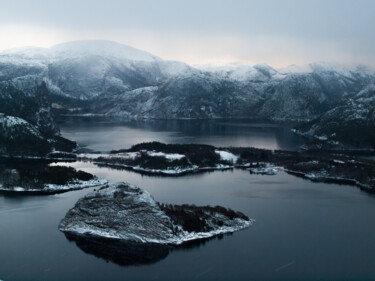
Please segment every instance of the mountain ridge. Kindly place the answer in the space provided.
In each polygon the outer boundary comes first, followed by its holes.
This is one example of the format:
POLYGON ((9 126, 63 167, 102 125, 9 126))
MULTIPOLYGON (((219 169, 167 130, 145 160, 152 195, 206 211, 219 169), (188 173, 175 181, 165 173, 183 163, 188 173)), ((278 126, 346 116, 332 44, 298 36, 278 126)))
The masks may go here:
POLYGON ((301 68, 293 65, 290 70, 278 70, 266 64, 250 65, 234 63, 217 67, 196 67, 180 62, 163 60, 149 53, 118 43, 107 41, 80 41, 61 44, 48 49, 53 55, 43 55, 44 49, 34 49, 22 50, 0 54, 0 83, 7 83, 27 95, 35 90, 34 81, 44 81, 50 104, 54 104, 54 113, 94 114, 132 118, 190 119, 199 118, 244 118, 307 122, 316 119, 375 83, 375 74, 365 67, 358 66, 351 69, 325 63, 315 63, 301 68))

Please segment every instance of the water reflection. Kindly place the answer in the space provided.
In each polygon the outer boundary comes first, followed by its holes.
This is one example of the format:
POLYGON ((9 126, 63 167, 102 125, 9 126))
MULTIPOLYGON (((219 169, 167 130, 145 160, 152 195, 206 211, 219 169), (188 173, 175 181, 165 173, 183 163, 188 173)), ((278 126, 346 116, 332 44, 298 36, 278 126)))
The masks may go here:
POLYGON ((77 247, 87 254, 95 256, 100 259, 104 259, 105 261, 114 263, 121 266, 142 265, 153 264, 165 259, 172 251, 189 251, 204 246, 208 241, 217 239, 220 240, 225 236, 234 234, 230 233, 224 235, 222 234, 212 238, 190 241, 181 245, 175 246, 169 245, 149 244, 151 243, 146 244, 127 242, 116 240, 104 239, 89 237, 82 237, 65 233, 67 240, 75 243, 77 247))
POLYGON ((106 261, 115 263, 122 266, 137 265, 150 264, 155 263, 167 257, 170 250, 169 246, 153 244, 127 243, 125 242, 114 240, 87 238, 65 234, 66 238, 70 241, 75 243, 81 250, 87 254, 93 255, 106 261))
POLYGON ((76 141, 90 149, 100 151, 105 151, 109 148, 114 149, 128 148, 137 143, 151 141, 157 141, 169 143, 200 143, 209 144, 217 146, 250 146, 260 148, 273 149, 296 150, 305 142, 304 138, 292 133, 291 128, 295 125, 292 123, 274 123, 240 119, 241 120, 121 120, 98 118, 81 118, 75 117, 66 119, 60 124, 63 136, 76 141))

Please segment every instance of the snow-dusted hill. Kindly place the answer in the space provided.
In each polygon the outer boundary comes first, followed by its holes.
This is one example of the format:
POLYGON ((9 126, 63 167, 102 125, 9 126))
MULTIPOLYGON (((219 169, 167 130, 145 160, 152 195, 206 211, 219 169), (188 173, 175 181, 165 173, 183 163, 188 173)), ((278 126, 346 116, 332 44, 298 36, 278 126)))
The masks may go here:
POLYGON ((54 136, 58 131, 51 112, 51 107, 49 99, 49 92, 44 81, 36 76, 29 75, 4 81, 0 81, 0 113, 19 117, 36 126, 44 134, 50 136, 54 136))
POLYGON ((6 155, 9 156, 43 156, 55 149, 58 150, 70 151, 75 147, 75 143, 61 137, 52 112, 49 91, 45 83, 41 78, 31 75, 0 81, 0 156, 6 155))
POLYGON ((75 147, 75 143, 69 141, 59 136, 49 136, 42 132, 37 125, 34 125, 19 117, 5 115, 0 112, 0 156, 12 156, 10 157, 19 156, 36 156, 41 157, 45 156, 54 149, 61 150, 70 151, 75 147))
POLYGON ((328 140, 329 143, 339 146, 343 143, 352 145, 352 146, 365 148, 370 147, 375 148, 375 84, 371 84, 357 94, 349 96, 339 104, 328 111, 318 118, 298 128, 300 133, 316 137, 319 139, 328 140))

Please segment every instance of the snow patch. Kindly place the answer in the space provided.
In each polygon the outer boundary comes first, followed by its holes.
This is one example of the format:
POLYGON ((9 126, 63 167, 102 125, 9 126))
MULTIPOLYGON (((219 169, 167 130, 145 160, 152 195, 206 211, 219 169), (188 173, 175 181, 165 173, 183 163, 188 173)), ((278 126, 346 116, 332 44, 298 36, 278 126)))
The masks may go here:
POLYGON ((101 178, 95 178, 93 179, 88 181, 76 180, 72 182, 65 185, 49 184, 44 185, 44 187, 40 189, 35 188, 21 187, 11 187, 9 188, 4 186, 0 184, 0 191, 15 192, 46 193, 46 194, 50 193, 52 194, 56 192, 69 191, 82 189, 91 187, 100 186, 108 183, 109 182, 105 179, 101 178))
POLYGON ((235 164, 237 161, 239 157, 240 156, 237 156, 232 153, 227 151, 215 150, 215 153, 219 154, 221 159, 221 160, 230 162, 231 163, 235 164))
POLYGON ((168 154, 163 152, 159 152, 149 151, 147 153, 148 156, 155 157, 163 157, 169 160, 179 160, 185 157, 185 155, 181 154, 168 154))

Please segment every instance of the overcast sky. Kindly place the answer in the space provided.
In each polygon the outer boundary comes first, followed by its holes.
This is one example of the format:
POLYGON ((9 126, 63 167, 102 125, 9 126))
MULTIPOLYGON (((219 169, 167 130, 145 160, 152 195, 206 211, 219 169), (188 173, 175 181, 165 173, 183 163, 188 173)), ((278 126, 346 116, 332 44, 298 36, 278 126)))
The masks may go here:
POLYGON ((363 64, 375 66, 375 0, 314 0, 310 1, 298 0, 264 0, 260 1, 242 0, 191 0, 187 1, 169 0, 104 0, 58 0, 0 0, 0 50, 24 46, 38 46, 47 47, 63 42, 82 39, 103 39, 117 41, 152 53, 164 59, 184 61, 192 64, 199 63, 239 61, 252 64, 259 63, 267 63, 276 67, 320 61, 363 64))

